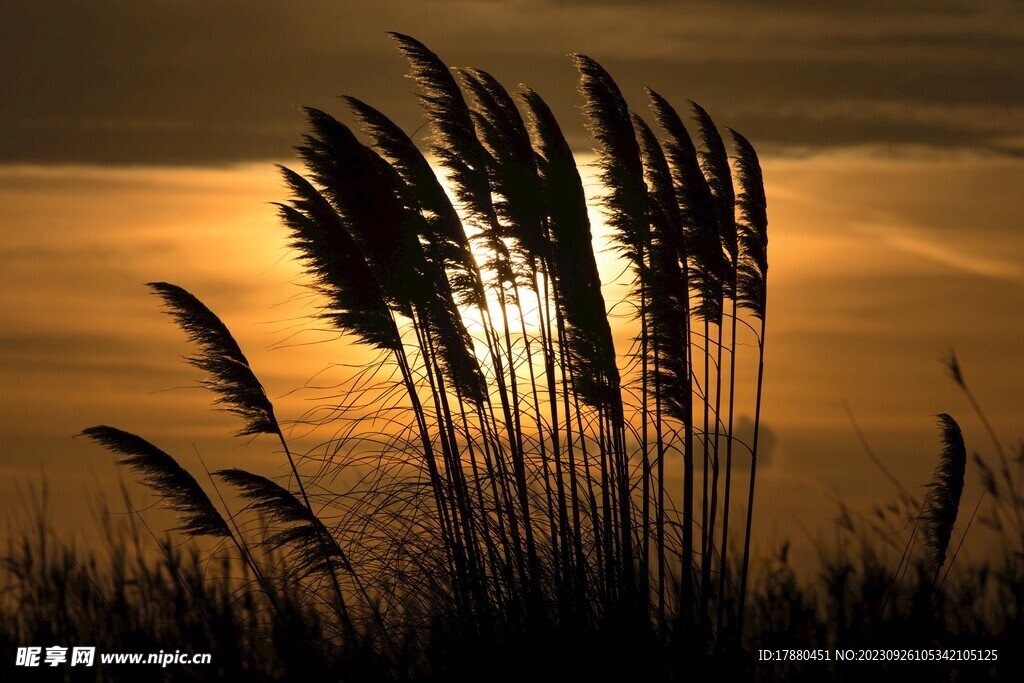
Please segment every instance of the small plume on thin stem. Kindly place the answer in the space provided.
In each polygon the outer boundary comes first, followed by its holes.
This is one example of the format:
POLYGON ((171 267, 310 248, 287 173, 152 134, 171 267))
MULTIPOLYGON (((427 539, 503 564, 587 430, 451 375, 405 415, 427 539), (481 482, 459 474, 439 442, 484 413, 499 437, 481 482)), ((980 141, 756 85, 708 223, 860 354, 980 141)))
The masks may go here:
POLYGON ((149 442, 136 435, 112 427, 100 425, 85 429, 80 434, 120 456, 117 462, 130 468, 141 476, 141 482, 162 496, 167 508, 178 513, 182 524, 174 529, 192 536, 230 537, 231 533, 225 521, 196 480, 169 455, 149 442))
POLYGON ((943 566, 952 532, 957 517, 959 505, 963 489, 967 456, 964 442, 960 428, 956 421, 946 413, 938 416, 943 448, 932 482, 929 486, 929 493, 922 516, 925 530, 927 547, 930 552, 937 571, 943 566))
POLYGON ((291 548, 299 568, 306 573, 330 573, 332 565, 336 564, 347 569, 348 564, 343 551, 323 524, 311 510, 286 489, 267 478, 239 469, 218 470, 213 474, 237 490, 240 496, 248 501, 251 509, 272 521, 287 526, 269 536, 265 542, 272 548, 291 548))
POLYGON ((200 347, 200 352, 186 358, 189 364, 208 373, 209 377, 200 383, 219 395, 215 403, 226 405, 225 409, 242 417, 246 425, 236 433, 243 436, 265 433, 272 434, 277 433, 278 427, 270 401, 244 355, 224 323, 197 298, 182 288, 165 282, 154 282, 147 285, 164 300, 167 311, 192 342, 200 347))
POLYGON ((643 268, 644 253, 650 239, 646 203, 647 193, 640 152, 628 107, 617 85, 605 69, 593 59, 579 54, 571 56, 580 74, 580 90, 584 97, 584 107, 588 128, 598 144, 598 165, 601 170, 601 179, 606 191, 603 201, 609 225, 615 229, 615 238, 622 253, 632 264, 638 275, 643 268))
POLYGON ((735 145, 736 177, 739 193, 735 200, 738 213, 737 233, 740 252, 740 263, 738 269, 738 304, 751 311, 756 318, 763 320, 766 312, 766 297, 768 233, 767 205, 760 162, 754 148, 744 136, 734 130, 729 129, 735 145))

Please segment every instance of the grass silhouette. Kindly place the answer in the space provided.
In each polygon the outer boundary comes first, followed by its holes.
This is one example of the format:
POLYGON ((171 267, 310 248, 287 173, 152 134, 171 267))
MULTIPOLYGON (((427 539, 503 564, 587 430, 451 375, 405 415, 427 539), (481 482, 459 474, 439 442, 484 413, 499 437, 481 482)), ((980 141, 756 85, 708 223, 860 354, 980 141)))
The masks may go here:
MULTIPOLYGON (((594 59, 574 54, 587 121, 596 145, 606 218, 633 283, 626 300, 636 338, 627 350, 615 348, 579 172, 560 127, 541 96, 526 87, 513 95, 484 70, 450 68, 411 36, 392 35, 409 64, 432 135, 426 153, 382 113, 357 99, 345 98, 359 131, 320 110, 305 109, 310 127, 297 150, 305 172, 280 168, 291 197, 277 208, 320 304, 319 320, 380 353, 325 421, 338 429, 318 454, 294 453, 264 389, 225 324, 188 291, 167 283, 149 284, 198 351, 190 358, 220 406, 241 418, 240 436, 268 436, 282 445, 291 476, 278 482, 242 469, 221 470, 212 476, 236 496, 211 496, 173 457, 140 437, 109 427, 91 427, 82 434, 112 451, 179 516, 181 533, 217 538, 223 582, 207 580, 207 559, 161 541, 162 560, 129 559, 124 547, 143 543, 137 527, 108 539, 113 560, 99 573, 96 556, 56 550, 47 531, 11 547, 6 566, 10 585, 1 630, 11 644, 77 635, 118 651, 156 649, 171 643, 216 653, 217 667, 187 675, 274 680, 460 680, 626 676, 639 680, 682 680, 697 660, 712 660, 725 677, 843 674, 843 670, 796 662, 757 668, 748 647, 866 647, 912 626, 916 643, 969 646, 1021 622, 1020 610, 985 602, 994 591, 1021 596, 1021 562, 1011 556, 993 589, 979 568, 955 589, 944 582, 965 472, 966 450, 953 418, 942 416, 945 451, 921 510, 902 510, 926 536, 927 558, 914 551, 913 535, 895 569, 880 562, 866 541, 862 558, 840 554, 825 561, 821 591, 798 585, 783 553, 756 585, 751 575, 751 548, 763 377, 768 268, 766 199, 757 154, 745 137, 730 129, 733 158, 709 113, 692 103, 697 144, 674 106, 650 91, 655 128, 630 109, 613 79, 594 59), (734 438, 737 363, 757 364, 752 441, 734 438), (745 520, 735 522, 732 469, 749 462, 745 520), (335 489, 336 473, 354 463, 376 463, 352 488, 335 489), (743 337, 756 342, 757 354, 742 355, 743 337), (355 405, 372 417, 348 420, 355 405)), ((1018 489, 1012 480, 1013 501, 997 500, 1022 515, 1018 489)))

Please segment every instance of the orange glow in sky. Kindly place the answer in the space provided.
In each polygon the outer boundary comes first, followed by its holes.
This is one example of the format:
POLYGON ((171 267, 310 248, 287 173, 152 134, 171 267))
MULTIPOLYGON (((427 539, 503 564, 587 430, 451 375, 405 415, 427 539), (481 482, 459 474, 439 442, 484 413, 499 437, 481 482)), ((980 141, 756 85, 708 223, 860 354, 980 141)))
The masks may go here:
MULTIPOLYGON (((210 469, 241 465, 276 475, 283 465, 270 443, 233 441, 234 418, 210 409, 210 396, 198 390, 172 390, 192 385, 198 376, 179 359, 190 350, 142 284, 154 280, 174 281, 195 293, 229 325, 284 418, 299 418, 324 399, 332 385, 373 355, 311 321, 315 309, 270 203, 286 196, 271 163, 214 168, 104 168, 84 166, 0 166, 4 317, 0 347, 0 382, 4 387, 0 425, 7 451, 0 462, 4 500, 15 506, 12 489, 43 474, 50 480, 58 518, 80 527, 92 503, 94 483, 110 493, 121 475, 108 454, 71 435, 92 424, 111 424, 144 435, 195 467, 194 445, 210 469)), ((1018 361, 1024 305, 1024 206, 1006 201, 1024 181, 1024 160, 976 155, 914 154, 890 158, 865 150, 764 159, 770 222, 769 318, 764 417, 768 438, 758 521, 764 542, 818 531, 834 516, 836 499, 861 506, 887 499, 893 492, 864 455, 840 405, 847 400, 876 451, 909 489, 928 481, 939 448, 932 415, 947 411, 961 419, 970 451, 988 448, 982 431, 936 359, 955 347, 973 388, 1005 441, 1018 439, 1024 371, 1018 361)), ((753 348, 741 349, 738 406, 752 406, 753 348)), ((623 267, 604 251, 598 258, 610 306, 624 290, 612 281, 623 267)), ((589 157, 581 158, 587 192, 597 192, 589 157)), ((598 208, 591 208, 597 241, 608 239, 598 208)), ((629 331, 620 325, 615 336, 620 355, 627 348, 629 331)), ((299 440, 311 447, 322 434, 298 429, 299 440)), ((973 506, 978 484, 969 480, 966 498, 973 506)), ((740 431, 752 415, 739 407, 740 431)))

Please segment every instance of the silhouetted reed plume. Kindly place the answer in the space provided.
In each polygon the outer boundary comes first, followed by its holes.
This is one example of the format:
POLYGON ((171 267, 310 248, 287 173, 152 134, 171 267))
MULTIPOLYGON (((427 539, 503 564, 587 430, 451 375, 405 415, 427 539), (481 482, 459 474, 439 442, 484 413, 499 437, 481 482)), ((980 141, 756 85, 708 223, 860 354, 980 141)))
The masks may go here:
POLYGON ((957 518, 963 489, 967 458, 966 449, 959 425, 947 414, 939 414, 939 421, 943 449, 932 481, 928 488, 923 515, 924 529, 927 547, 931 555, 937 574, 945 563, 951 535, 957 518))
POLYGON ((189 356, 187 362, 208 374, 200 383, 218 395, 217 403, 224 404, 227 410, 240 416, 245 425, 236 433, 240 435, 273 434, 277 431, 272 405, 242 352, 226 327, 216 315, 190 293, 177 286, 162 282, 155 282, 148 285, 164 302, 168 312, 179 326, 200 349, 199 353, 189 356))
POLYGON ((128 467, 140 475, 142 482, 160 496, 166 508, 178 513, 181 524, 175 529, 192 536, 203 536, 226 537, 231 536, 228 526, 197 481, 170 455, 138 436, 109 426, 96 426, 82 430, 82 435, 120 456, 118 463, 128 467))

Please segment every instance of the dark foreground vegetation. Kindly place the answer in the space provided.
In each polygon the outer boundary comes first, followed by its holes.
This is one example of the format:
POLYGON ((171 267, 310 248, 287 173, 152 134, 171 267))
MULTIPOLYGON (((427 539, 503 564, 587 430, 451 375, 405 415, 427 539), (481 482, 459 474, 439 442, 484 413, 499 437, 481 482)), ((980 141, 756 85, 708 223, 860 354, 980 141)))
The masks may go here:
MULTIPOLYGON (((307 587, 283 579, 273 586, 275 607, 249 570, 225 552, 203 552, 168 539, 158 545, 140 521, 129 515, 105 516, 106 541, 83 551, 63 544, 40 513, 40 527, 11 542, 3 557, 0 642, 5 680, 61 680, 73 670, 26 670, 12 666, 18 645, 90 644, 100 652, 155 652, 168 649, 213 653, 213 665, 160 667, 102 666, 76 669, 68 680, 137 681, 141 680, 358 681, 620 680, 691 681, 699 661, 723 681, 921 680, 946 681, 1019 680, 1024 671, 1018 649, 1024 634, 1024 565, 1019 554, 1009 554, 988 564, 959 567, 937 588, 925 563, 913 562, 905 576, 895 566, 903 549, 882 545, 870 519, 842 516, 839 546, 848 551, 825 551, 813 575, 790 566, 785 547, 757 564, 752 577, 743 647, 703 655, 673 642, 659 642, 653 632, 638 635, 610 625, 584 632, 556 626, 471 640, 450 627, 455 617, 429 596, 408 605, 408 616, 384 635, 369 624, 357 639, 338 634, 333 617, 307 587), (998 650, 997 662, 835 662, 835 648, 854 650, 884 648, 998 650), (757 651, 791 648, 827 649, 832 662, 760 663, 757 651)), ((283 557, 267 561, 281 577, 295 576, 283 557)))
MULTIPOLYGON (((580 174, 560 127, 540 95, 525 87, 514 96, 479 68, 452 71, 414 38, 393 36, 410 66, 432 134, 427 154, 383 114, 359 100, 344 98, 358 131, 322 111, 307 109, 310 130, 298 148, 306 173, 280 169, 291 198, 278 209, 320 305, 316 321, 380 353, 319 409, 301 418, 329 434, 317 448, 297 453, 256 373, 222 321, 192 294, 168 282, 149 285, 197 350, 190 359, 220 405, 240 418, 239 435, 275 443, 291 475, 278 481, 244 469, 219 470, 204 484, 156 445, 118 427, 91 426, 82 435, 107 449, 178 517, 177 532, 207 545, 201 553, 167 539, 154 557, 139 526, 110 531, 105 551, 72 552, 44 529, 13 542, 7 557, 2 632, 9 645, 85 642, 103 651, 156 651, 170 647, 214 654, 215 664, 150 674, 228 680, 684 680, 702 666, 723 680, 864 677, 869 663, 757 664, 757 649, 957 648, 1000 649, 999 663, 914 663, 916 674, 968 680, 1008 671, 1009 648, 1021 625, 1020 480, 1003 449, 991 475, 991 506, 1016 515, 1002 564, 950 573, 958 548, 957 526, 968 454, 956 421, 940 415, 942 446, 934 479, 922 496, 906 492, 874 521, 843 521, 858 550, 826 555, 815 585, 798 584, 783 552, 760 573, 751 559, 767 312, 768 241, 766 199, 757 154, 742 134, 728 130, 732 155, 709 113, 694 103, 687 118, 652 90, 648 103, 656 127, 628 107, 612 77, 591 58, 575 55, 585 112, 597 149, 605 219, 630 285, 614 327, 629 331, 628 349, 616 348, 580 174), (738 411, 755 415, 749 444, 733 434, 738 411), (877 534, 886 524, 905 529, 901 535, 877 534)), ((137 668, 111 666, 86 672, 104 679, 139 680, 137 668)))

